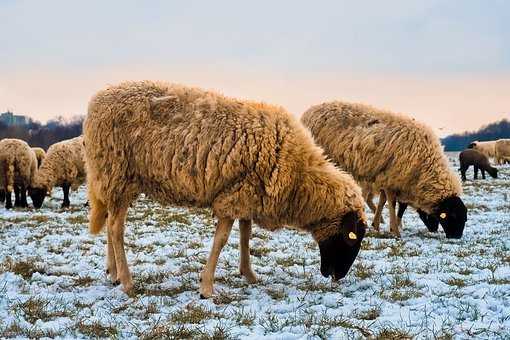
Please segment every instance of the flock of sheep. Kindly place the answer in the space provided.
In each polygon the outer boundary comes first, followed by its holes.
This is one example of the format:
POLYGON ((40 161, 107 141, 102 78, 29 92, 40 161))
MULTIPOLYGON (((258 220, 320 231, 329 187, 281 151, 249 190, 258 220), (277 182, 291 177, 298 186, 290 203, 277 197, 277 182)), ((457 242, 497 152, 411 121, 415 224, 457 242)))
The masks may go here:
POLYGON ((240 273, 251 283, 257 279, 251 267, 249 244, 253 222, 264 229, 275 230, 287 226, 309 232, 318 244, 321 258, 320 272, 337 280, 346 275, 357 255, 366 232, 367 220, 364 210, 365 200, 375 212, 372 226, 379 231, 382 210, 388 202, 391 233, 400 237, 402 215, 409 205, 414 208, 430 231, 436 231, 441 223, 447 238, 461 238, 467 218, 467 210, 461 199, 462 187, 458 176, 451 171, 439 141, 431 129, 409 117, 358 104, 331 102, 312 107, 304 113, 300 123, 281 107, 229 98, 209 91, 172 84, 144 81, 123 83, 98 92, 90 102, 82 136, 52 145, 38 168, 36 151, 20 140, 6 139, 0 141, 0 184, 6 195, 6 208, 12 207, 11 192, 15 191, 15 206, 26 207, 26 191, 37 209, 54 186, 61 186, 64 191, 63 207, 69 206, 69 189, 75 189, 86 180, 90 207, 89 224, 91 233, 96 234, 106 227, 107 240, 106 261, 107 273, 114 284, 121 284, 125 293, 134 288, 124 249, 124 225, 128 208, 141 193, 163 204, 211 208, 218 221, 211 251, 200 277, 200 293, 205 299, 213 294, 214 275, 219 255, 228 238, 235 220, 239 220, 240 236, 240 273), (379 198, 377 206, 371 200, 377 194, 379 198))

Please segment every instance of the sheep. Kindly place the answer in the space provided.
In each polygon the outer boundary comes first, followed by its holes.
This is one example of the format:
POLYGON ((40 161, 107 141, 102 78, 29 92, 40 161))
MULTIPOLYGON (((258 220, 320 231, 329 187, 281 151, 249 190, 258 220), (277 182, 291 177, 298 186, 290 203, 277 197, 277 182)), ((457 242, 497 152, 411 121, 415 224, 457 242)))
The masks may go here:
POLYGON ((495 147, 496 145, 496 141, 482 141, 484 142, 479 141, 475 141, 471 143, 470 143, 467 148, 472 149, 474 149, 482 153, 489 158, 495 158, 496 156, 496 151, 495 147))
POLYGON ((495 146, 495 156, 497 164, 504 164, 508 162, 510 162, 510 139, 500 139, 496 141, 495 146))
POLYGON ((36 156, 38 164, 38 168, 41 166, 42 162, 44 159, 46 155, 45 150, 39 147, 33 147, 30 149, 32 149, 36 156))
POLYGON ((218 221, 212 247, 206 265, 201 273, 200 296, 206 298, 212 296, 215 269, 221 250, 228 239, 234 220, 240 220, 240 273, 251 283, 257 279, 251 268, 249 256, 249 240, 253 221, 263 228, 273 230, 288 226, 309 232, 319 245, 321 260, 320 271, 324 277, 331 276, 335 281, 345 276, 357 256, 366 228, 363 200, 360 189, 351 176, 339 170, 327 160, 304 127, 282 108, 265 104, 229 98, 209 91, 161 82, 142 81, 122 83, 99 92, 91 99, 84 127, 88 196, 90 205, 89 228, 92 234, 98 234, 107 224, 107 272, 114 283, 121 283, 125 292, 129 292, 133 286, 125 255, 123 238, 125 217, 130 204, 141 192, 164 205, 210 207, 218 221))
POLYGON ((5 206, 6 209, 12 209, 11 191, 15 190, 15 207, 28 207, 26 196, 26 190, 32 185, 37 166, 37 160, 35 154, 26 142, 18 139, 4 139, 0 141, 0 186, 4 192, 5 206))
MULTIPOLYGON (((384 190, 383 201, 388 200, 390 213, 390 230, 395 236, 400 237, 399 225, 400 219, 395 211, 396 201, 405 203, 430 215, 439 220, 448 238, 458 238, 462 236, 467 216, 467 210, 460 197, 462 189, 459 179, 449 168, 448 163, 438 139, 428 127, 410 118, 364 105, 339 102, 329 102, 312 107, 303 114, 301 120, 311 131, 317 143, 322 146, 328 156, 343 169, 351 173, 357 181, 370 182, 378 190, 384 190)), ((377 211, 374 220, 374 226, 378 229, 383 203, 377 211)))
POLYGON ((466 149, 459 154, 460 168, 461 176, 463 181, 467 180, 466 179, 466 172, 471 165, 475 166, 474 167, 474 179, 478 179, 478 170, 480 169, 482 174, 482 178, 485 179, 485 170, 494 178, 498 178, 497 177, 498 170, 490 165, 489 161, 487 156, 480 152, 475 149, 466 149))
POLYGON ((69 194, 69 190, 77 190, 79 186, 85 182, 86 173, 85 170, 83 137, 79 136, 72 139, 61 141, 50 146, 45 158, 37 172, 31 189, 29 190, 29 194, 32 199, 35 208, 39 208, 42 206, 45 196, 56 186, 62 187, 64 195, 63 203, 61 207, 66 208, 70 206, 69 194))

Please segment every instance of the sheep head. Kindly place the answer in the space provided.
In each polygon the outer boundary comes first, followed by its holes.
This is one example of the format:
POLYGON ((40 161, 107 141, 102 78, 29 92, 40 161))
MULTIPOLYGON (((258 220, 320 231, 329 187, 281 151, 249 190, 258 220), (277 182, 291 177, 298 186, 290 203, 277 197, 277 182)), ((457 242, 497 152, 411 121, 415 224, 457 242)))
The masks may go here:
POLYGON ((33 187, 29 187, 28 189, 28 193, 32 200, 34 207, 37 209, 41 208, 42 205, 45 198, 48 194, 48 189, 44 188, 33 187))
POLYGON ((417 211, 419 215, 420 218, 430 232, 437 232, 439 225, 439 220, 432 214, 428 214, 419 208, 417 211))
POLYGON ((433 215, 438 219, 444 230, 447 238, 461 238, 463 233, 464 227, 467 220, 467 209, 463 202, 459 197, 455 196, 451 196, 441 201, 434 209, 433 215))
POLYGON ((323 276, 327 277, 331 276, 335 281, 346 276, 356 257, 360 249, 362 240, 366 232, 366 224, 359 216, 356 212, 349 212, 340 218, 325 224, 317 226, 313 231, 313 235, 319 245, 321 258, 321 265, 320 269, 323 276))

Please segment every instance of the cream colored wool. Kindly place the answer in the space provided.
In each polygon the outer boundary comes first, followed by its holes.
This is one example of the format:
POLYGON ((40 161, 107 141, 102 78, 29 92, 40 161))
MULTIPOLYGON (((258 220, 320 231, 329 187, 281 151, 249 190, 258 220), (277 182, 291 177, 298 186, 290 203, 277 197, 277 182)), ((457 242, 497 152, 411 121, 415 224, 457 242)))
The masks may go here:
POLYGON ((10 192, 14 191, 14 184, 21 185, 27 188, 32 185, 37 168, 37 160, 35 154, 26 142, 18 139, 4 139, 0 141, 0 189, 10 192))
MULTIPOLYGON (((360 188, 348 174, 340 171, 324 158, 322 150, 313 141, 308 131, 282 108, 254 102, 232 99, 212 92, 171 84, 145 81, 124 83, 99 92, 91 101, 84 127, 88 188, 90 207, 90 229, 93 234, 99 232, 105 223, 106 211, 116 229, 123 225, 123 220, 117 224, 115 214, 119 211, 125 215, 125 210, 140 193, 144 193, 153 199, 165 204, 202 207, 211 207, 219 221, 252 220, 262 227, 272 231, 286 225, 311 232, 317 241, 339 232, 337 222, 346 213, 355 211, 364 222, 363 201, 360 188)), ((220 242, 227 242, 223 234, 220 242)))
POLYGON ((487 141, 483 142, 479 141, 474 141, 472 144, 473 149, 477 150, 485 155, 490 158, 495 158, 496 156, 496 141, 487 141))
POLYGON ((41 165, 46 155, 45 150, 39 147, 32 147, 31 149, 33 150, 36 156, 38 164, 38 168, 41 165))
POLYGON ((84 157, 84 153, 83 136, 74 138, 56 143, 50 146, 43 162, 37 172, 33 185, 34 188, 45 189, 50 192, 53 187, 58 187, 68 183, 71 187, 71 190, 76 190, 79 186, 85 182, 86 177, 84 157))
POLYGON ((503 164, 507 161, 510 161, 510 139, 500 139, 495 142, 495 156, 497 164, 503 164))
POLYGON ((371 183, 374 190, 389 190, 396 193, 396 199, 400 202, 407 203, 430 214, 434 206, 446 198, 453 196, 460 196, 462 189, 459 178, 449 167, 438 138, 427 126, 403 115, 380 110, 366 105, 345 103, 337 101, 314 106, 304 113, 301 120, 311 131, 317 143, 323 147, 327 155, 342 168, 352 174, 357 181, 371 183))

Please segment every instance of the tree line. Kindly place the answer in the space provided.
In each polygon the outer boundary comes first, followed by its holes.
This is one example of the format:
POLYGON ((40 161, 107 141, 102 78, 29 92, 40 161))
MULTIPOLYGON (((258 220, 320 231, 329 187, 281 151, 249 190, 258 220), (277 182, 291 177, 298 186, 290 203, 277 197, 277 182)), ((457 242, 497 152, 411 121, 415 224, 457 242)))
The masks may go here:
POLYGON ((480 141, 488 141, 506 138, 510 138, 510 121, 504 118, 503 120, 486 125, 476 131, 450 135, 442 139, 442 143, 445 147, 445 151, 460 151, 465 149, 472 142, 477 140, 480 141))
POLYGON ((84 120, 84 116, 77 116, 70 119, 65 119, 62 117, 50 120, 45 124, 29 119, 28 123, 20 125, 8 125, 4 122, 0 122, 0 139, 7 138, 17 138, 25 141, 31 146, 36 147, 40 147, 47 150, 49 146, 60 141, 76 137, 82 134, 82 125, 84 120))

